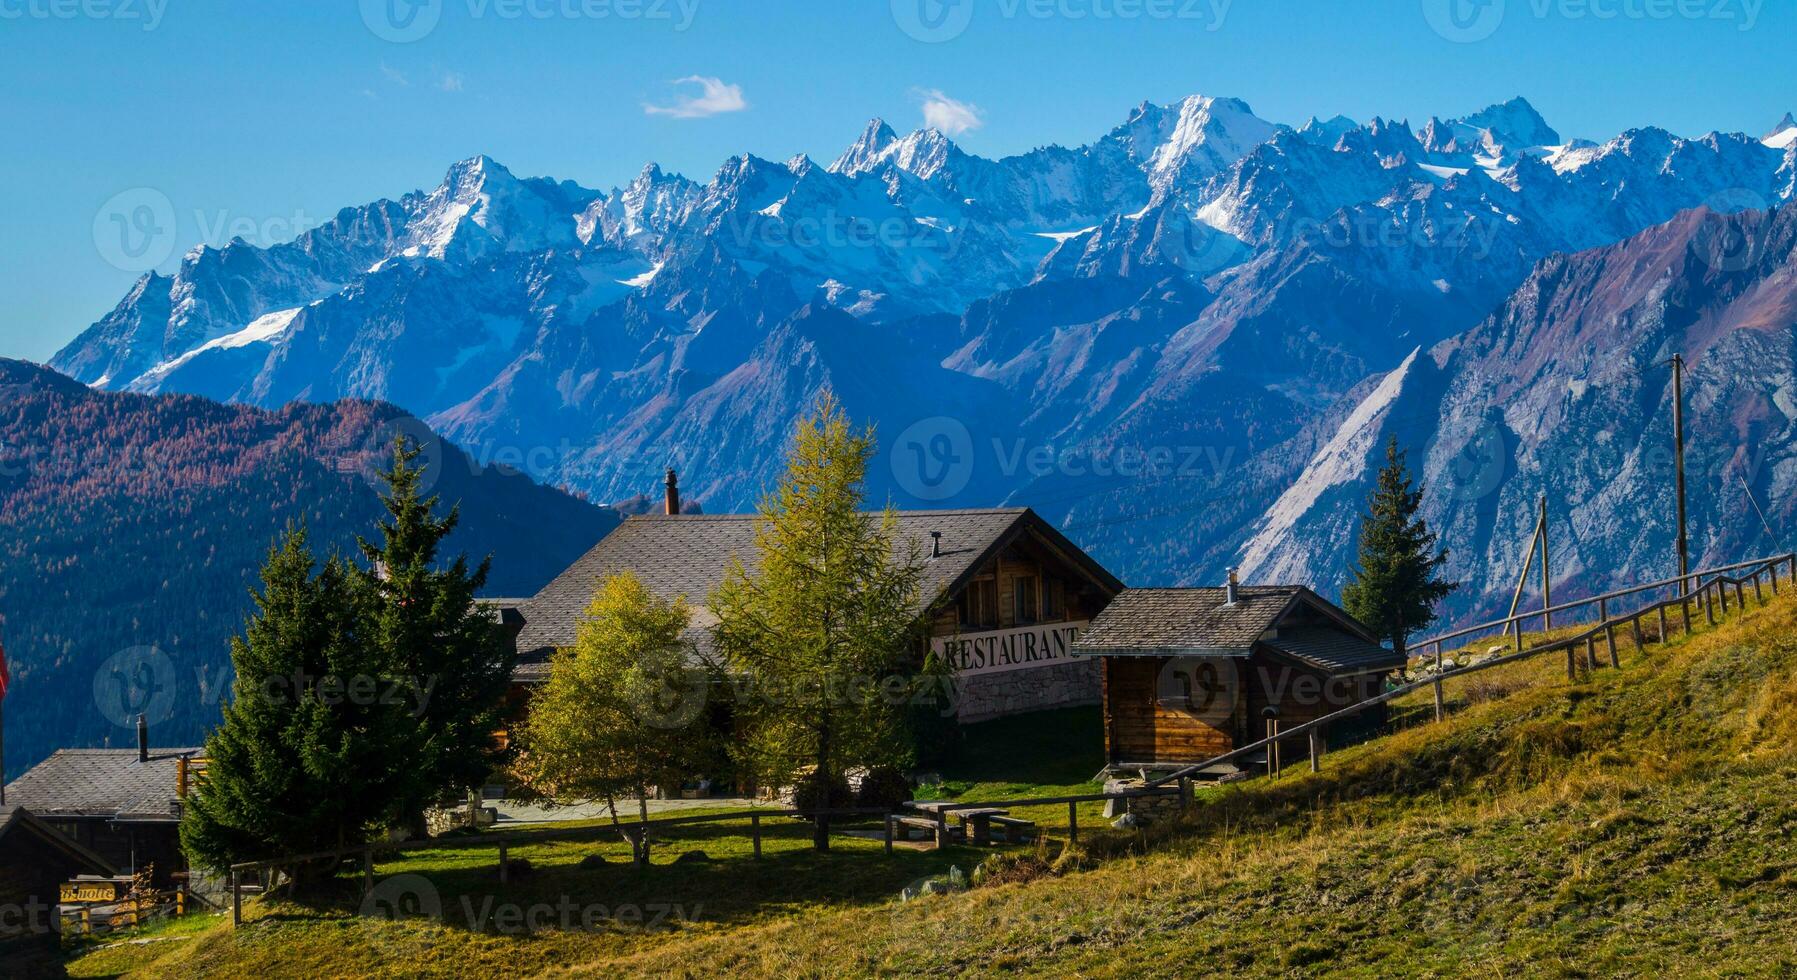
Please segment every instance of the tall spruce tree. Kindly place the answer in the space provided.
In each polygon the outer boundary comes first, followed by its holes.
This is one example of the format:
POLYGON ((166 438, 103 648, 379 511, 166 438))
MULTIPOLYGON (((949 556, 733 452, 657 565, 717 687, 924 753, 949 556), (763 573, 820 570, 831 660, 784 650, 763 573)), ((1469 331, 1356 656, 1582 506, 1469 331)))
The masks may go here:
MULTIPOLYGON (((532 790, 557 798, 605 800, 615 826, 620 825, 619 799, 637 799, 639 820, 648 820, 647 800, 650 787, 672 785, 696 773, 712 741, 705 714, 707 677, 688 662, 690 646, 683 637, 692 613, 683 599, 668 602, 653 595, 633 573, 625 572, 602 582, 578 625, 575 646, 554 654, 547 683, 533 698, 530 713, 518 732, 519 753, 514 770, 532 790)), ((647 859, 635 838, 639 857, 647 859)))
POLYGON ((503 722, 503 704, 516 656, 500 625, 474 598, 487 580, 490 558, 471 569, 462 554, 440 568, 439 547, 459 522, 458 507, 438 518, 439 497, 424 497, 419 447, 403 437, 395 441, 393 463, 382 475, 387 491, 381 496, 388 518, 380 523, 381 544, 358 539, 370 567, 357 573, 363 586, 373 596, 371 638, 389 672, 407 680, 409 706, 420 727, 420 743, 405 778, 389 789, 403 822, 422 835, 425 809, 452 801, 470 788, 481 785, 499 762, 494 735, 503 722))
POLYGON ((1428 627, 1436 618, 1435 606, 1460 586, 1440 579, 1439 572, 1448 559, 1447 551, 1436 551, 1436 536, 1418 514, 1424 489, 1413 484, 1404 456, 1394 436, 1387 445, 1386 462, 1368 499, 1368 511, 1361 520, 1358 557, 1351 571, 1351 581, 1342 591, 1343 607, 1380 636, 1391 640, 1395 653, 1404 655, 1408 637, 1428 627))
MULTIPOLYGON (((918 601, 922 563, 916 546, 900 547, 896 514, 889 508, 876 519, 863 513, 865 473, 875 445, 872 430, 854 432, 836 397, 825 391, 811 414, 797 423, 784 477, 761 505, 754 570, 735 560, 710 603, 719 622, 714 635, 741 692, 736 709, 744 730, 739 762, 769 785, 790 786, 807 779, 806 796, 827 808, 850 768, 905 764, 909 751, 903 707, 880 682, 901 676, 919 633, 918 601)), ((828 849, 829 819, 821 814, 814 818, 814 847, 828 849)))
MULTIPOLYGON (((417 749, 418 726, 401 705, 381 697, 385 663, 366 631, 370 610, 346 563, 334 557, 316 571, 303 530, 290 530, 271 552, 264 566, 255 610, 242 635, 231 640, 235 676, 232 702, 223 707, 223 722, 206 741, 207 768, 203 782, 186 800, 180 832, 184 849, 197 864, 220 873, 231 863, 345 847, 361 842, 393 819, 387 787, 402 777, 417 749)), ((332 863, 290 869, 296 889, 307 890, 334 871, 332 863)))

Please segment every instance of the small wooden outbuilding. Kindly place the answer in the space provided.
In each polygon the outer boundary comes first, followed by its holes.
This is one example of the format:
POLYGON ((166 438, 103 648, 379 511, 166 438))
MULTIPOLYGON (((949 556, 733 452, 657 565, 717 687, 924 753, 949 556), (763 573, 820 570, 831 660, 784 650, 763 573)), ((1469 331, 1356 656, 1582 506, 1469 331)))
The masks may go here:
MULTIPOLYGON (((1379 694, 1389 673, 1403 667, 1403 659, 1379 644, 1372 632, 1334 604, 1302 586, 1239 586, 1233 582, 1222 588, 1126 589, 1101 612, 1073 647, 1076 655, 1102 659, 1107 763, 1109 771, 1162 771, 1202 762, 1264 738, 1271 723, 1286 729, 1379 694)), ((1361 715, 1363 725, 1380 723, 1382 707, 1361 715)), ((1248 763, 1265 765, 1264 756, 1248 763)))
POLYGON ((48 939, 59 927, 57 912, 60 885, 80 875, 112 875, 112 863, 38 818, 21 806, 0 806, 0 963, 11 963, 14 956, 24 956, 15 945, 48 939))

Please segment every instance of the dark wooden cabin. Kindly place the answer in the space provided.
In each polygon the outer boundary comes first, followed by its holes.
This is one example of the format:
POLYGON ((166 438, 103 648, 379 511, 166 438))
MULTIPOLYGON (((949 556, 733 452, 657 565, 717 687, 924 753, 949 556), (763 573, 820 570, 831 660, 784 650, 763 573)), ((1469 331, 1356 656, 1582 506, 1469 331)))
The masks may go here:
MULTIPOLYGON (((1404 662, 1379 644, 1371 632, 1338 607, 1302 586, 1235 586, 1219 588, 1133 589, 1124 591, 1096 618, 1075 646, 1075 654, 1102 659, 1107 763, 1109 771, 1162 771, 1202 762, 1266 737, 1269 716, 1283 729, 1309 721, 1379 693, 1388 674, 1404 662)), ((1363 724, 1377 724, 1380 708, 1373 708, 1363 724)), ((1238 767, 1228 765, 1212 775, 1225 775, 1238 767)))
POLYGON ((13 945, 47 939, 58 928, 57 909, 61 884, 81 875, 110 875, 115 872, 110 862, 17 805, 0 806, 0 914, 0 963, 10 963, 17 952, 13 945))

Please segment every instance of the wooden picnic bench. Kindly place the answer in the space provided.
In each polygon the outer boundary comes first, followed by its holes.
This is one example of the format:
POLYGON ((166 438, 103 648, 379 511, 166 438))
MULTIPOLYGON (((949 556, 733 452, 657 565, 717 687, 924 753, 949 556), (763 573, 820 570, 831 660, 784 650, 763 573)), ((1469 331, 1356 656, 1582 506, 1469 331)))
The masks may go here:
POLYGON ((939 817, 892 814, 887 817, 889 828, 889 836, 896 836, 902 840, 910 840, 910 829, 922 830, 933 836, 938 847, 948 842, 945 838, 953 835, 954 831, 948 827, 939 817), (892 831, 898 831, 898 835, 893 835, 892 831))
POLYGON ((909 801, 905 806, 927 816, 912 817, 904 816, 893 818, 898 825, 935 831, 938 846, 957 836, 979 846, 991 845, 992 841, 991 829, 995 823, 1004 830, 1006 841, 1017 841, 1019 833, 1035 831, 1033 822, 1010 817, 1008 809, 993 807, 968 807, 949 809, 956 806, 952 801, 909 801), (952 814, 960 824, 959 833, 948 826, 946 818, 952 814))

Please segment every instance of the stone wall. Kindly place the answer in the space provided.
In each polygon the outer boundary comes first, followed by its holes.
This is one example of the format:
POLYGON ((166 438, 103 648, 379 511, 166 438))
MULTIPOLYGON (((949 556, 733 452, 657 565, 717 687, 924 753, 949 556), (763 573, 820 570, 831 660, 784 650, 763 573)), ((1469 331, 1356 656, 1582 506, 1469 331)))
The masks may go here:
MULTIPOLYGON (((1121 817, 1126 813, 1134 816, 1139 823, 1146 824, 1177 819, 1184 806, 1189 806, 1191 801, 1185 800, 1177 793, 1156 794, 1107 801, 1104 813, 1105 818, 1121 817)), ((1146 784, 1141 779, 1112 779, 1105 782, 1104 793, 1114 793, 1144 789, 1146 784)))
POLYGON ((1101 662, 1093 658, 958 678, 956 684, 958 701, 957 716, 962 723, 976 722, 1012 714, 1064 707, 1099 704, 1101 695, 1101 662))

